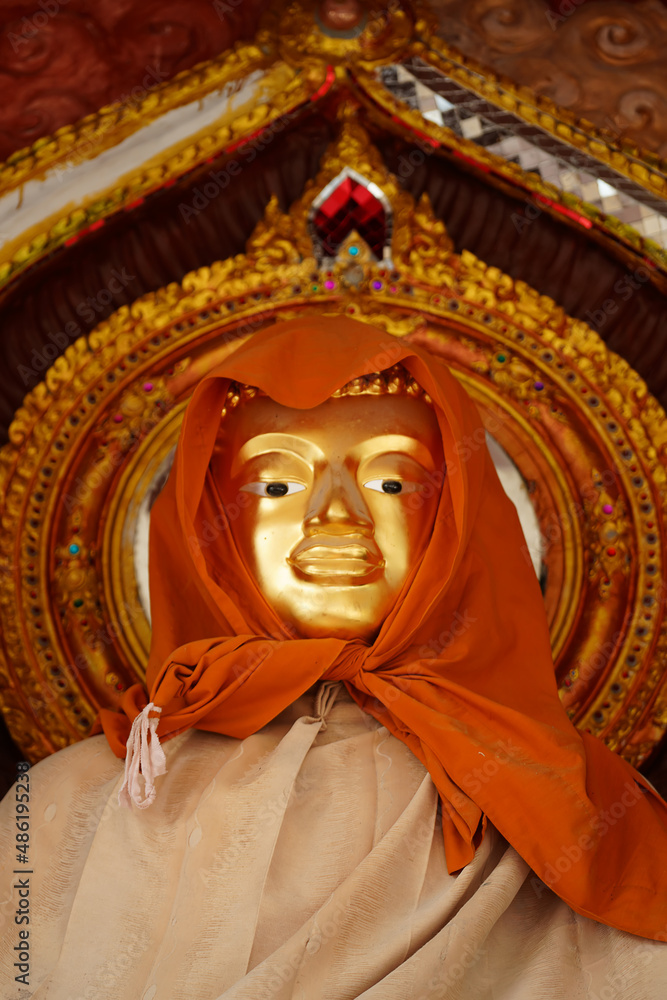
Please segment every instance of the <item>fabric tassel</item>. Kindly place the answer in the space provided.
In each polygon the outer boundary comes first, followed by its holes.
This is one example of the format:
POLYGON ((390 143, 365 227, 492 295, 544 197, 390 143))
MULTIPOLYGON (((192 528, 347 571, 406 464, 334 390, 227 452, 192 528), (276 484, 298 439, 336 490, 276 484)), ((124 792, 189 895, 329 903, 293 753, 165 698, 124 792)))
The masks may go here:
POLYGON ((127 745, 124 780, 118 795, 119 806, 131 807, 132 801, 140 810, 149 807, 155 799, 156 793, 154 778, 166 772, 166 758, 156 731, 160 716, 149 717, 150 712, 161 713, 161 709, 150 702, 133 721, 127 745), (144 789, 143 798, 139 778, 141 773, 144 780, 144 789))

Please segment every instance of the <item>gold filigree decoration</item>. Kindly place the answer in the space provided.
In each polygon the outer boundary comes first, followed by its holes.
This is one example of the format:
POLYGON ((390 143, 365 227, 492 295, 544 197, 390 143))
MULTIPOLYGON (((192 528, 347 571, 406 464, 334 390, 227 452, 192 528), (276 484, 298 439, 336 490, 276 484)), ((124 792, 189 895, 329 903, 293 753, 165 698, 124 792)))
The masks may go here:
POLYGON ((590 579, 597 583, 599 596, 603 600, 608 600, 613 578, 616 573, 628 574, 630 570, 630 550, 628 542, 631 532, 623 501, 617 498, 616 502, 605 488, 603 480, 598 470, 592 469, 593 485, 597 495, 594 501, 584 500, 587 517, 587 546, 591 561, 588 571, 590 579))
MULTIPOLYGON (((296 314, 347 313, 422 345, 445 360, 476 399, 491 432, 513 457, 534 497, 544 539, 545 596, 564 703, 577 725, 596 734, 634 763, 640 763, 664 732, 666 685, 663 666, 666 643, 663 522, 667 500, 667 419, 639 376, 584 323, 570 318, 548 298, 467 253, 455 254, 425 198, 417 207, 389 173, 362 127, 347 114, 316 178, 286 214, 273 203, 248 244, 247 253, 201 269, 119 311, 68 348, 26 398, 10 429, 10 443, 0 453, 0 617, 2 624, 3 707, 13 736, 33 759, 84 735, 99 704, 114 707, 126 686, 142 676, 147 620, 134 591, 123 590, 102 555, 112 546, 118 564, 132 577, 133 550, 125 535, 128 505, 149 496, 152 480, 143 473, 147 454, 156 472, 163 468, 178 431, 178 419, 194 385, 243 338, 277 319, 296 314), (344 251, 318 268, 308 232, 308 212, 317 194, 348 163, 382 190, 393 211, 391 264, 361 253, 360 273, 350 282, 344 251), (609 529, 618 531, 618 551, 633 553, 627 571, 601 548, 609 529), (109 438, 117 413, 136 424, 137 433, 109 438), (605 599, 586 570, 594 565, 612 581, 605 599), (591 495, 591 468, 597 469, 603 491, 591 495), (118 457, 106 465, 99 459, 105 450, 118 457), (149 398, 166 402, 163 414, 149 398)), ((381 368, 393 364, 390 338, 381 368)), ((463 450, 482 446, 475 440, 461 443, 463 450)))
POLYGON ((547 403, 551 417, 565 423, 566 419, 561 408, 562 401, 555 392, 554 388, 541 381, 540 372, 520 358, 503 350, 495 351, 485 349, 483 360, 473 362, 472 368, 492 379, 502 392, 507 392, 526 406, 528 414, 532 420, 541 420, 543 411, 547 403))
MULTIPOLYGON (((158 423, 161 418, 173 406, 174 400, 164 377, 153 380, 148 380, 141 385, 132 385, 121 396, 115 413, 105 415, 92 432, 102 442, 102 446, 113 445, 122 453, 126 452, 151 429, 158 423)), ((179 373, 186 369, 187 360, 180 363, 177 367, 179 373)))
POLYGON ((392 62, 399 58, 411 41, 414 27, 411 13, 397 0, 388 5, 385 0, 366 0, 359 32, 350 37, 326 32, 319 20, 319 0, 288 0, 287 4, 270 8, 263 20, 263 27, 257 38, 257 44, 271 46, 278 42, 280 54, 285 60, 299 67, 322 61, 332 65, 350 66, 359 65, 370 68, 381 63, 392 62))

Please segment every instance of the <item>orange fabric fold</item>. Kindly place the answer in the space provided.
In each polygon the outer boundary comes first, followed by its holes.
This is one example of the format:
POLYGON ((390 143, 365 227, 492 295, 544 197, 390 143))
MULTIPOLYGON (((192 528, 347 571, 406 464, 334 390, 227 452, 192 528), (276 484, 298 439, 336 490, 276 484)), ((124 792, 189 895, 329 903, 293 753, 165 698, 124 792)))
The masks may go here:
POLYGON ((163 741, 192 726, 242 739, 259 730, 321 678, 341 679, 358 704, 407 745, 429 771, 441 797, 446 856, 450 873, 470 862, 489 819, 543 881, 579 913, 633 934, 667 941, 667 875, 655 862, 667 849, 667 806, 638 772, 591 737, 576 732, 558 698, 543 600, 532 565, 525 557, 523 535, 515 508, 504 492, 486 447, 465 448, 465 441, 480 441, 481 422, 474 404, 441 360, 365 324, 338 317, 297 319, 260 331, 199 383, 188 405, 172 471, 151 515, 150 574, 153 639, 147 675, 148 695, 138 684, 124 695, 121 712, 101 711, 101 722, 114 753, 123 758, 131 724, 149 701, 162 709, 156 733, 163 741), (279 403, 300 409, 316 406, 353 378, 388 367, 400 361, 432 397, 442 434, 447 474, 430 543, 373 642, 297 638, 275 617, 243 565, 208 469, 230 379, 257 386, 279 403))

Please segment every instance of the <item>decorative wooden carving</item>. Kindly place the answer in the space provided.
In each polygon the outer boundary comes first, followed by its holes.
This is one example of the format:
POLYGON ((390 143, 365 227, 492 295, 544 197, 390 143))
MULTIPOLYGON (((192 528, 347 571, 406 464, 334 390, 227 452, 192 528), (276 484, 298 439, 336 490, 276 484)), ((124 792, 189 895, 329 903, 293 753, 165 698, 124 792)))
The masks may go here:
POLYGON ((634 4, 621 0, 583 3, 579 0, 554 0, 549 7, 539 0, 433 0, 443 38, 468 56, 607 130, 611 137, 628 140, 667 156, 667 66, 663 57, 667 47, 667 10, 661 0, 640 0, 634 4))

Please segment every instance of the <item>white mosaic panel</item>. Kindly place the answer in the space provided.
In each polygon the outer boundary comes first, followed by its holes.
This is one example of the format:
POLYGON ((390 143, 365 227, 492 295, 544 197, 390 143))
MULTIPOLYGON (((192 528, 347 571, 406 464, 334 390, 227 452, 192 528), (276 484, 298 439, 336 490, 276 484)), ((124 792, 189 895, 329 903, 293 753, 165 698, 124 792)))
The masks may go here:
POLYGON ((639 234, 667 249, 667 203, 646 192, 627 178, 601 163, 599 169, 607 179, 599 177, 594 159, 587 157, 589 169, 573 166, 570 158, 581 161, 581 153, 499 108, 495 109, 476 95, 428 67, 426 73, 438 88, 436 92, 403 65, 382 67, 378 72, 380 78, 393 95, 420 112, 427 120, 450 129, 456 134, 486 148, 490 152, 520 165, 524 170, 536 172, 543 179, 565 192, 569 192, 603 212, 634 228, 639 234), (561 154, 543 148, 540 142, 547 140, 552 147, 561 146, 561 154), (480 113, 480 105, 485 105, 485 113, 480 113))

